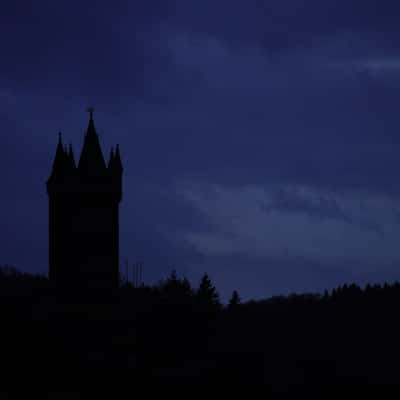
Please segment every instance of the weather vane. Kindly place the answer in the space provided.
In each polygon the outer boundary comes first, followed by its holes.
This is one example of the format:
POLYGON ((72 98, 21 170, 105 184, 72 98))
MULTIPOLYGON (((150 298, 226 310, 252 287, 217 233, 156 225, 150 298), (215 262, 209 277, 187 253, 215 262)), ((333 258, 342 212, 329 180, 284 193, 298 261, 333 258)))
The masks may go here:
POLYGON ((93 119, 94 108, 92 107, 90 107, 86 110, 88 111, 90 115, 90 119, 93 119))

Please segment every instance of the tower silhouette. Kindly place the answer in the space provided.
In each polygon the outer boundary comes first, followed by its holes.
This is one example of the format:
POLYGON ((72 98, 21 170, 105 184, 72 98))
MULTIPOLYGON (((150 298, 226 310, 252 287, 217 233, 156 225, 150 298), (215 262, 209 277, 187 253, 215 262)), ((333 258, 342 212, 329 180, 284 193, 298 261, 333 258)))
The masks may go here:
POLYGON ((108 164, 106 165, 96 131, 93 118, 93 109, 89 109, 90 117, 78 165, 75 162, 72 146, 64 147, 60 133, 50 177, 46 183, 49 200, 49 278, 57 286, 86 289, 97 288, 116 288, 119 283, 119 205, 122 194, 122 175, 123 169, 118 144, 115 151, 112 148, 108 164))

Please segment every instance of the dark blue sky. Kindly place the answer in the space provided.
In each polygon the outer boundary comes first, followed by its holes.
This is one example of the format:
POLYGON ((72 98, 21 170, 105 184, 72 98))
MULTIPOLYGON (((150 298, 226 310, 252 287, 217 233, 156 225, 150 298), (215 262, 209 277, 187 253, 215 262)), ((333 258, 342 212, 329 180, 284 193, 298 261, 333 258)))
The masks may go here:
POLYGON ((400 5, 397 1, 271 0, 134 1, 116 0, 109 2, 3 0, 0 11, 0 119, 1 243, 0 263, 13 264, 24 271, 47 272, 47 200, 45 185, 53 159, 59 130, 79 155, 88 118, 86 107, 94 105, 96 126, 107 158, 111 145, 119 142, 125 168, 123 201, 121 207, 121 258, 144 263, 146 282, 155 282, 174 268, 195 282, 207 270, 224 296, 237 288, 244 298, 262 297, 295 291, 318 291, 351 281, 361 283, 400 280, 400 116, 400 34, 399 25, 400 5))

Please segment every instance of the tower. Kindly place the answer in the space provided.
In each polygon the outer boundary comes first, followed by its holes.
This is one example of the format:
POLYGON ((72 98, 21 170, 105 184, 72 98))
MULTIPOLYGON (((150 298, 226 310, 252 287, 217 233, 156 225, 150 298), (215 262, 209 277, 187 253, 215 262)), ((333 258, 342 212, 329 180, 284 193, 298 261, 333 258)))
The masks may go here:
POLYGON ((64 147, 60 132, 51 174, 46 183, 49 200, 49 278, 56 286, 86 289, 97 288, 114 288, 118 286, 119 280, 119 205, 122 193, 122 175, 123 169, 118 144, 115 151, 111 150, 108 164, 105 162, 93 120, 93 109, 89 109, 90 113, 89 123, 84 139, 83 147, 77 166, 75 162, 72 146, 64 147))

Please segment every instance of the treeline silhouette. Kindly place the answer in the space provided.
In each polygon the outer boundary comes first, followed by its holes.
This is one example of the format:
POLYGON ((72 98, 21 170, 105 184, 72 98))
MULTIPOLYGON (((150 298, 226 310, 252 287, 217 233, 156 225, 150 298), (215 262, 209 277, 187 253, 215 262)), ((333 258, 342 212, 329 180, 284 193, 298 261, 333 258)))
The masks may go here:
POLYGON ((228 304, 223 305, 216 288, 206 273, 195 289, 189 281, 173 272, 157 285, 136 287, 127 282, 115 292, 94 292, 60 291, 52 287, 46 277, 22 273, 11 267, 1 267, 0 272, 0 300, 2 359, 6 372, 12 375, 32 374, 50 379, 70 377, 106 376, 116 370, 129 377, 129 382, 181 383, 185 382, 208 383, 234 382, 269 383, 281 389, 292 383, 370 383, 399 382, 400 338, 399 308, 400 304, 400 283, 360 287, 354 284, 342 286, 322 294, 296 294, 255 301, 241 302, 238 291, 234 291, 228 304))

